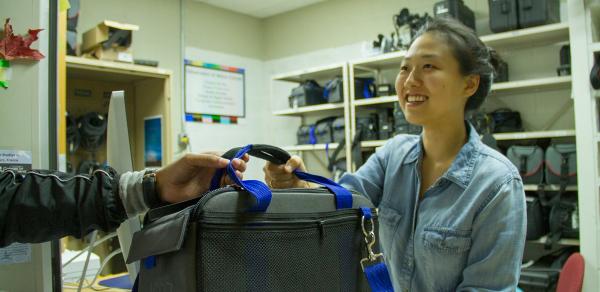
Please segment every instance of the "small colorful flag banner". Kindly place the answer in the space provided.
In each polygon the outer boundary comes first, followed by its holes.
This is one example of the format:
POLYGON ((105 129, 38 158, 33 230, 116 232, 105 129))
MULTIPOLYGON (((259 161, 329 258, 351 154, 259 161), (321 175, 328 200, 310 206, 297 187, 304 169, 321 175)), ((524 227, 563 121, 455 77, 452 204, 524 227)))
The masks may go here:
POLYGON ((0 87, 7 88, 8 88, 8 82, 11 78, 12 72, 9 61, 0 59, 0 87))
POLYGON ((189 65, 206 68, 219 70, 232 72, 239 73, 245 73, 245 69, 231 66, 220 65, 208 63, 200 61, 194 61, 186 59, 185 58, 184 63, 185 65, 189 65))
POLYGON ((238 117, 228 116, 211 115, 197 114, 186 113, 186 121, 189 122, 216 123, 214 124, 237 124, 238 122, 238 117))

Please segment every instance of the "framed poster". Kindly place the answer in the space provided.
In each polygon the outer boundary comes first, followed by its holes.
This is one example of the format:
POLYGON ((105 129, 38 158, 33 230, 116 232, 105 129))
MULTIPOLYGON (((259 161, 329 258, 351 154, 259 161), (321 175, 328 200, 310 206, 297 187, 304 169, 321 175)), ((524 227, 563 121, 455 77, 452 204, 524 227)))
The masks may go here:
POLYGON ((240 68, 185 60, 185 114, 212 115, 234 117, 245 117, 245 70, 240 68))
POLYGON ((161 167, 162 165, 162 116, 153 116, 144 118, 144 163, 145 167, 161 167))

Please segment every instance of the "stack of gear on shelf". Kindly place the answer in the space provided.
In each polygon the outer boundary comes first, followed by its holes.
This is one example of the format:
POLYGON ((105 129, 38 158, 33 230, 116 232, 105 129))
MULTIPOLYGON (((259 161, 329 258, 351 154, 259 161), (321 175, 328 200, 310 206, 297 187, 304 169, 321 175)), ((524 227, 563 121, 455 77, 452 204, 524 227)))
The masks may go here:
POLYGON ((577 172, 576 145, 552 143, 545 150, 537 145, 514 145, 509 147, 506 154, 509 159, 518 169, 525 185, 537 185, 537 196, 527 196, 528 223, 527 230, 527 239, 532 241, 545 235, 549 235, 544 245, 548 249, 561 238, 579 238, 579 222, 576 195, 567 193, 567 187, 577 185, 577 172), (549 186, 558 186, 558 190, 549 186))
POLYGON ((322 87, 317 81, 309 79, 300 83, 300 85, 292 89, 291 93, 288 99, 290 108, 294 108, 329 103, 338 103, 343 102, 344 97, 343 94, 343 82, 341 77, 336 77, 328 81, 327 80, 325 87, 322 87))
POLYGON ((518 285, 524 291, 557 291, 556 288, 561 271, 570 256, 577 252, 577 247, 564 247, 546 254, 545 254, 534 260, 524 263, 521 270, 518 285))
MULTIPOLYGON (((66 118, 67 150, 70 155, 74 155, 79 148, 91 153, 92 159, 84 159, 80 161, 77 171, 79 173, 90 173, 101 167, 100 163, 95 160, 96 152, 100 150, 101 146, 104 144, 106 136, 107 120, 105 116, 97 112, 89 112, 77 118, 69 114, 68 113, 66 118)), ((69 164, 69 171, 73 172, 72 168, 69 164)))
POLYGON ((399 13, 393 16, 393 20, 394 32, 390 33, 389 38, 383 34, 378 34, 377 40, 373 41, 372 46, 380 53, 386 53, 403 49, 407 49, 419 29, 426 23, 430 17, 426 12, 422 17, 418 14, 411 14, 407 8, 402 8, 399 13))
POLYGON ((559 0, 488 0, 489 6, 489 23, 491 31, 496 33, 548 24, 555 23, 560 21, 560 5, 559 0))

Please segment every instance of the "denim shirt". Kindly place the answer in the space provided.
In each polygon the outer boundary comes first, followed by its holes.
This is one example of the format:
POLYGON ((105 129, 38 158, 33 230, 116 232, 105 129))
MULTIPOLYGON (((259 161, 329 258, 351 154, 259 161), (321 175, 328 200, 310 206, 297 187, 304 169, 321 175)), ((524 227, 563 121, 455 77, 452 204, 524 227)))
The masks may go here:
POLYGON ((419 201, 420 179, 420 165, 423 156, 422 137, 411 135, 399 135, 391 139, 380 149, 354 174, 347 174, 339 181, 342 185, 368 196, 378 208, 379 220, 379 241, 396 291, 514 291, 518 282, 521 262, 525 242, 526 224, 526 204, 522 181, 515 166, 500 153, 484 145, 473 127, 467 123, 468 140, 457 155, 449 168, 424 194, 423 198, 419 201))

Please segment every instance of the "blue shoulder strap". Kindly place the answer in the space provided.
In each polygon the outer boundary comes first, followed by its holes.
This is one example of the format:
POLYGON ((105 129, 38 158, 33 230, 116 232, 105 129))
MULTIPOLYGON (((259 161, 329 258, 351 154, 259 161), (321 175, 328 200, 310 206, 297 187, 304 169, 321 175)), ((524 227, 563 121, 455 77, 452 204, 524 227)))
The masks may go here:
POLYGON ((383 253, 375 254, 372 249, 376 241, 374 229, 374 223, 372 216, 371 209, 366 207, 361 207, 360 209, 363 215, 362 217, 361 224, 362 230, 365 237, 365 241, 367 244, 367 250, 368 254, 366 258, 362 259, 360 263, 372 291, 377 292, 394 292, 393 288, 387 267, 384 263, 383 253), (364 224, 367 222, 371 224, 364 224))
MULTIPOLYGON (((231 161, 225 169, 227 174, 234 182, 236 184, 246 190, 256 199, 256 203, 249 211, 262 212, 266 211, 271 201, 272 193, 269 187, 263 182, 256 180, 240 180, 236 175, 231 161)), ((351 192, 341 186, 333 181, 324 177, 295 170, 294 173, 297 177, 303 180, 319 184, 324 186, 334 194, 336 202, 336 209, 351 208, 352 206, 352 197, 351 192)), ((216 172, 211 181, 211 190, 218 188, 223 174, 223 170, 219 168, 216 172)), ((250 144, 240 149, 235 155, 234 158, 240 158, 251 150, 253 145, 250 144)))

